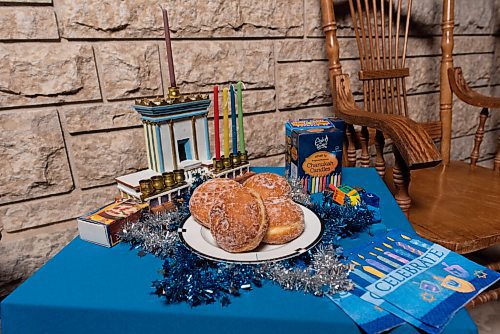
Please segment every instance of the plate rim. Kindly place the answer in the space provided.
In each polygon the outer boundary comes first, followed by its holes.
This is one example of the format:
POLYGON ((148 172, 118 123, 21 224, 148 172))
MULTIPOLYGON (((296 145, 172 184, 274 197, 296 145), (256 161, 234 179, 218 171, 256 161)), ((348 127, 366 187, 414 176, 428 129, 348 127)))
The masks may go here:
MULTIPOLYGON (((309 208, 305 206, 295 202, 302 210, 306 209, 316 216, 320 224, 320 231, 314 240, 310 244, 305 247, 301 247, 304 251, 300 252, 294 251, 296 252, 290 254, 271 259, 263 260, 235 260, 219 258, 214 256, 203 253, 193 248, 185 239, 183 235, 186 231, 184 228, 185 223, 193 216, 189 215, 182 223, 177 230, 179 238, 183 245, 185 247, 192 252, 201 258, 217 262, 220 262, 236 264, 259 264, 277 262, 292 258, 303 254, 316 246, 321 240, 323 236, 325 228, 323 221, 319 218, 317 214, 309 208)), ((202 228, 203 226, 200 224, 202 228)))

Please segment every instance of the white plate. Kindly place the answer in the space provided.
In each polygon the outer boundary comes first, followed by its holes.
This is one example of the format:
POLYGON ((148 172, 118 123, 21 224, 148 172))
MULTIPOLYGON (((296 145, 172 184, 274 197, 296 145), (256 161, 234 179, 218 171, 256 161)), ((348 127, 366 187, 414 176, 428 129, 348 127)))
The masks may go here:
POLYGON ((240 263, 261 263, 282 260, 294 257, 303 253, 316 245, 321 239, 323 232, 323 226, 320 220, 312 211, 301 205, 299 205, 304 212, 305 224, 304 232, 297 238, 283 245, 272 245, 262 244, 256 249, 250 252, 240 253, 231 253, 224 250, 219 247, 208 229, 197 223, 191 215, 178 230, 180 238, 187 247, 200 256, 212 260, 216 261, 240 263))

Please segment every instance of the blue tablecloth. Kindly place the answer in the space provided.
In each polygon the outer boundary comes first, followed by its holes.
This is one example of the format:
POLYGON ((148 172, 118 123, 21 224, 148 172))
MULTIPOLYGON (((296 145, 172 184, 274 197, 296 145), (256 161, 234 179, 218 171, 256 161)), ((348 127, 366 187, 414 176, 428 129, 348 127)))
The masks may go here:
MULTIPOLYGON (((163 261, 149 255, 141 258, 125 244, 120 244, 110 249, 84 242, 77 237, 1 303, 2 334, 48 333, 52 334, 105 333, 237 333, 241 334, 270 333, 360 333, 354 323, 330 300, 300 293, 286 291, 269 283, 232 300, 231 304, 224 308, 217 304, 192 308, 185 304, 166 305, 161 298, 151 294, 150 281, 160 277, 159 271, 163 261)), ((408 230, 411 226, 374 169, 344 168, 344 184, 359 185, 381 197, 381 212, 384 224, 388 227, 397 227, 408 230)), ((462 309, 447 327, 444 333, 476 333, 476 328, 466 311, 462 309)), ((359 245, 370 237, 366 233, 357 238, 341 241, 344 247, 359 245)), ((406 325, 396 329, 392 333, 418 333, 413 327, 406 325)), ((269 170, 282 173, 284 169, 255 168, 256 171, 269 170)))

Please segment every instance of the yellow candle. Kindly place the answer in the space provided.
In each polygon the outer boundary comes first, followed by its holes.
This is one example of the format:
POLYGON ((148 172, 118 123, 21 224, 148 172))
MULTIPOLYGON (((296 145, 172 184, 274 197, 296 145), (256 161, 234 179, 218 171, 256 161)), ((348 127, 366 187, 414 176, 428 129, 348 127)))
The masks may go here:
POLYGON ((229 120, 228 99, 228 88, 224 88, 223 91, 222 95, 223 115, 223 123, 224 143, 224 157, 229 157, 229 120))

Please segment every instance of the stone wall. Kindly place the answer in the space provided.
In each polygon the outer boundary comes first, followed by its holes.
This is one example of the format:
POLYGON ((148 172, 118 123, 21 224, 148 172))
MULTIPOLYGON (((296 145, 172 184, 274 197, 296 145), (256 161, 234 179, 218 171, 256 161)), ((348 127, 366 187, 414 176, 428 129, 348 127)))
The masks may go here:
MULTIPOLYGON (((165 1, 101 0, 0 0, 0 229, 3 235, 0 245, 0 297, 8 293, 76 235, 75 217, 112 199, 115 194, 112 178, 147 167, 140 120, 130 107, 134 98, 164 95, 168 82, 160 5, 165 1)), ((168 4, 174 41, 173 45, 178 83, 184 92, 210 92, 213 84, 223 85, 240 79, 246 84, 245 101, 247 145, 255 165, 283 165, 283 123, 290 118, 332 115, 327 79, 327 64, 321 31, 319 0, 233 0, 170 0, 168 4)), ((496 44, 499 0, 475 0, 473 7, 468 0, 456 0, 456 24, 455 63, 462 66, 469 82, 483 92, 500 94, 500 78, 498 71, 500 44, 496 44)), ((408 83, 412 118, 423 121, 438 119, 440 40, 440 0, 414 0, 414 16, 408 58, 412 73, 408 83)), ((467 159, 480 111, 456 102, 453 119, 453 159, 467 159)), ((355 42, 341 4, 338 10, 342 63, 346 72, 355 74, 357 65, 355 42)), ((498 112, 489 122, 480 161, 490 166, 500 125, 498 112)))

